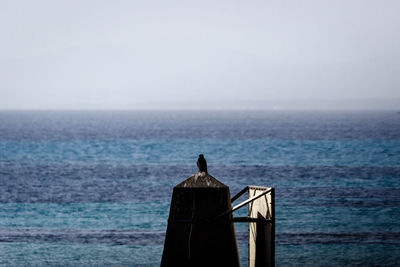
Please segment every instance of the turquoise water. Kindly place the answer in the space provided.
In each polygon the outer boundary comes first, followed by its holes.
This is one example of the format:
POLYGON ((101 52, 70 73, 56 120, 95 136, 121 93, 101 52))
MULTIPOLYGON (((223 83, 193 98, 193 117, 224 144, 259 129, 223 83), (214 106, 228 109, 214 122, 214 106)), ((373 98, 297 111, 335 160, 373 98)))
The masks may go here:
POLYGON ((162 139, 152 140, 146 139, 142 140, 107 140, 73 141, 6 141, 0 142, 0 149, 8 152, 4 155, 3 162, 11 162, 45 164, 49 162, 77 164, 120 164, 129 165, 133 162, 137 164, 156 165, 193 165, 197 158, 191 151, 202 151, 208 155, 208 159, 217 165, 257 165, 280 166, 397 166, 400 161, 400 140, 355 140, 329 141, 325 140, 315 141, 303 140, 299 141, 291 140, 245 139, 162 139))
MULTIPOLYGON (((400 266, 400 130, 400 115, 396 112, 158 112, 4 112, 0 116, 0 265, 7 266, 89 265, 112 266, 158 266, 161 258, 172 188, 195 172, 198 153, 206 154, 210 174, 229 186, 232 196, 248 185, 274 186, 276 190, 276 266, 314 266, 361 265, 400 266)), ((242 266, 247 266, 247 229, 245 224, 235 224, 242 266)), ((234 216, 242 216, 247 210, 240 210, 234 216)))

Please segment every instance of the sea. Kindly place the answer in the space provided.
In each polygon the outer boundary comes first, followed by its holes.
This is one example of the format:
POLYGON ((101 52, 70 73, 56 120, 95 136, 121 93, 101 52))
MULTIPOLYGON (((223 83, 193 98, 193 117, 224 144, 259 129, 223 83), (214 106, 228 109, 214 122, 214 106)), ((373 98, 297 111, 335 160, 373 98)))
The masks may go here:
MULTIPOLYGON (((209 174, 228 186, 232 197, 249 184, 275 188, 276 229, 275 260, 276 266, 400 266, 400 112, 396 111, 0 111, 0 266, 160 266, 173 187, 197 172, 196 162, 199 154, 204 154, 207 161, 209 174)), ((241 266, 248 266, 248 227, 246 223, 235 223, 235 227, 241 266)), ((247 211, 246 207, 234 212, 234 216, 246 216, 247 211)))

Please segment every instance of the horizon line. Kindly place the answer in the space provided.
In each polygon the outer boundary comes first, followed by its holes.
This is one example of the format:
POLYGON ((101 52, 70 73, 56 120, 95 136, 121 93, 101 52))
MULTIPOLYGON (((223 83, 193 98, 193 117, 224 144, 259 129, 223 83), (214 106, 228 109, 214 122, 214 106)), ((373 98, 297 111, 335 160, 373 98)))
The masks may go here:
POLYGON ((294 111, 350 111, 348 112, 355 111, 363 112, 374 111, 389 111, 400 112, 400 107, 398 108, 335 108, 200 108, 137 108, 0 108, 0 112, 9 111, 217 111, 255 111, 253 112, 261 111, 281 112, 289 111, 287 112, 294 111))

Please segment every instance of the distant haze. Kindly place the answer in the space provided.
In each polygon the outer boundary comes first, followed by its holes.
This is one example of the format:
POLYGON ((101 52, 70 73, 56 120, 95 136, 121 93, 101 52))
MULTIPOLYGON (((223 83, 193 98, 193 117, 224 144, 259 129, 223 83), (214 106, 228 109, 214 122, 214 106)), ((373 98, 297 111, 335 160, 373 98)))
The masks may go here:
POLYGON ((14 1, 0 0, 0 109, 400 109, 400 0, 373 1, 369 0, 215 1, 147 1, 58 0, 14 1))

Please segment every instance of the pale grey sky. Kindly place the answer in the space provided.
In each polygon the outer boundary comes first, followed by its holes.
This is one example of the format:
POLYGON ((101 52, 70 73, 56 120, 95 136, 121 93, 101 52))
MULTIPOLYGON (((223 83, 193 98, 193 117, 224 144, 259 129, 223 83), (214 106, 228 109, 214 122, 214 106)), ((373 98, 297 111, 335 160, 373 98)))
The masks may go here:
POLYGON ((214 1, 158 1, 48 0, 0 0, 0 109, 124 109, 147 108, 336 108, 400 108, 400 0, 340 0, 214 1))

